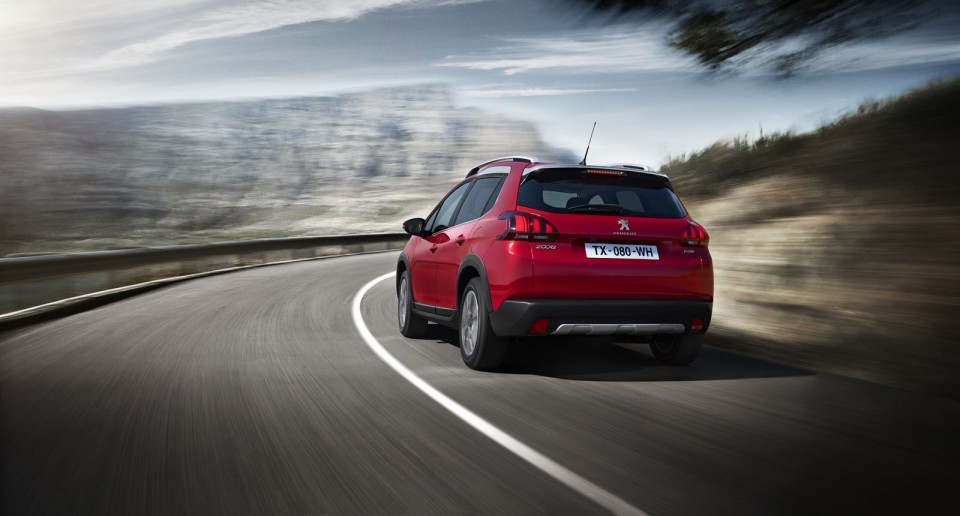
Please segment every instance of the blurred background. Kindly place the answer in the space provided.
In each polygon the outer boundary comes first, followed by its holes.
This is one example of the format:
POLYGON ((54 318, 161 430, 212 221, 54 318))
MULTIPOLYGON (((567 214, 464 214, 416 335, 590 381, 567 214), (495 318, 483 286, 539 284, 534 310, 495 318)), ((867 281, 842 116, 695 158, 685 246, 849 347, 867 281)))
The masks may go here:
POLYGON ((133 3, 108 0, 89 2, 0 0, 0 256, 13 257, 263 238, 399 231, 402 220, 425 214, 474 164, 500 155, 529 154, 550 161, 580 160, 593 122, 598 122, 589 162, 649 164, 667 173, 692 215, 710 231, 718 284, 711 343, 787 362, 956 398, 960 396, 957 318, 960 313, 960 244, 957 240, 960 88, 960 9, 952 2, 740 2, 412 0, 221 2, 214 0, 133 3))

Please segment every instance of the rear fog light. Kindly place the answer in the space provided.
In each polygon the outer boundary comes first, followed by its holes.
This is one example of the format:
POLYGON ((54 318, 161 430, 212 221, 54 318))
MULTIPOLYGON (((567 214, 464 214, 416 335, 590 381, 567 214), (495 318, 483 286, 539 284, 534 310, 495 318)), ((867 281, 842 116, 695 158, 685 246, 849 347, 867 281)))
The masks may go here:
POLYGON ((548 319, 543 318, 535 321, 530 326, 527 331, 528 333, 533 334, 542 335, 546 333, 549 323, 548 319))
POLYGON ((691 330, 689 330, 693 333, 698 333, 702 331, 703 331, 703 321, 700 319, 693 319, 691 326, 691 330))

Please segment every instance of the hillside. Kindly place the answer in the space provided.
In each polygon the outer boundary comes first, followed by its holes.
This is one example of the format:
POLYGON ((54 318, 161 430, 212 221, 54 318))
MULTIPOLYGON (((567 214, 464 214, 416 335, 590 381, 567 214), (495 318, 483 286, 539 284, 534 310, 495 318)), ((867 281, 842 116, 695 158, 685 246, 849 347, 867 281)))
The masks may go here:
POLYGON ((795 363, 892 384, 933 391, 960 398, 960 332, 954 323, 960 313, 960 246, 957 227, 960 217, 960 155, 954 145, 960 140, 960 80, 953 80, 910 93, 900 98, 870 104, 814 132, 801 135, 778 135, 753 143, 744 138, 719 143, 694 154, 675 159, 664 166, 695 217, 709 228, 716 269, 715 343, 795 363))
POLYGON ((444 86, 418 86, 331 97, 205 103, 74 111, 48 111, 20 108, 0 111, 0 254, 63 252, 248 238, 386 231, 398 231, 403 219, 426 214, 436 201, 476 163, 510 150, 550 158, 566 157, 564 153, 541 142, 533 125, 475 110, 454 107, 444 86))

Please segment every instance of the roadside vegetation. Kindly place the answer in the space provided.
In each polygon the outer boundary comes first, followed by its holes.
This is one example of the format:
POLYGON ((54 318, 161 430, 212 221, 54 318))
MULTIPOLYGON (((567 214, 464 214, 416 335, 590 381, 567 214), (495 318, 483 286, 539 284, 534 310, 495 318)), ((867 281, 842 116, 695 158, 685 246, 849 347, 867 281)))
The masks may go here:
POLYGON ((960 138, 960 79, 937 83, 894 99, 872 102, 812 132, 775 134, 752 140, 745 136, 717 143, 698 152, 673 158, 661 169, 671 176, 693 215, 710 229, 717 283, 714 343, 798 364, 960 398, 960 335, 955 322, 960 309, 960 240, 956 224, 960 221, 960 155, 955 147, 960 138))

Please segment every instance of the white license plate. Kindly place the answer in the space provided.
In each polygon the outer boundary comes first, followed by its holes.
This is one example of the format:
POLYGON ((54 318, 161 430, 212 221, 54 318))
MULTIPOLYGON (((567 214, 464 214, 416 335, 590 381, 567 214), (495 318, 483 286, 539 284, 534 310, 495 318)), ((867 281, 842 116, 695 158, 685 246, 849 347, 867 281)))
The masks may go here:
POLYGON ((657 247, 649 245, 633 245, 602 243, 585 243, 586 257, 591 258, 633 259, 638 260, 658 260, 659 258, 657 247))

